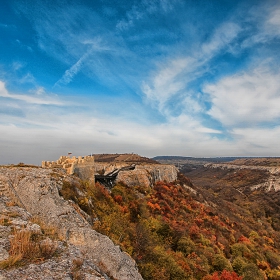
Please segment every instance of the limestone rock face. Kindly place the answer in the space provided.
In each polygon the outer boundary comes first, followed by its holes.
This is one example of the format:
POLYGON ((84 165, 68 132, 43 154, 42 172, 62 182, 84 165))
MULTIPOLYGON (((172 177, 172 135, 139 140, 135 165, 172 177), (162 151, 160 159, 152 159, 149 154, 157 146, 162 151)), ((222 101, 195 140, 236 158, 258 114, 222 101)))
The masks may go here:
POLYGON ((93 165, 80 164, 78 165, 73 166, 73 172, 70 174, 75 174, 80 178, 83 180, 89 180, 93 183, 95 181, 94 178, 95 173, 95 169, 93 165))
POLYGON ((277 192, 280 191, 280 167, 257 166, 246 165, 226 164, 216 164, 210 163, 212 164, 206 164, 205 167, 208 168, 216 168, 226 170, 224 169, 233 170, 239 170, 246 169, 255 170, 266 171, 270 174, 269 175, 268 179, 263 183, 251 186, 251 190, 253 191, 257 189, 261 189, 265 191, 266 192, 268 192, 272 190, 277 192))
MULTIPOLYGON (((16 280, 20 280, 24 279, 29 280, 56 279, 70 280, 73 279, 104 280, 109 280, 110 278, 99 269, 90 259, 90 257, 77 246, 67 243, 59 241, 52 241, 48 238, 47 238, 41 242, 51 242, 56 243, 58 257, 47 259, 43 261, 29 264, 19 268, 5 269, 0 269, 0 280, 8 280, 12 279, 16 280), (77 278, 78 275, 81 278, 77 278)), ((9 256, 10 240, 13 238, 15 230, 20 231, 20 230, 25 231, 28 229, 32 232, 38 232, 42 233, 39 225, 32 222, 32 215, 25 210, 17 206, 12 206, 13 204, 8 197, 2 196, 0 198, 0 211, 2 220, 7 221, 0 226, 0 261, 8 260, 9 256)))
POLYGON ((122 171, 118 174, 117 181, 122 181, 126 184, 130 186, 136 185, 148 187, 159 181, 163 181, 170 182, 175 181, 177 178, 177 172, 178 172, 175 166, 171 165, 153 164, 146 164, 144 165, 136 165, 135 169, 134 170, 126 171, 122 171))
MULTIPOLYGON (((51 225, 57 228, 59 235, 62 240, 66 241, 69 246, 73 246, 84 254, 91 265, 95 267, 110 279, 117 279, 121 280, 130 279, 141 280, 142 278, 138 271, 134 260, 128 255, 121 251, 119 247, 114 245, 112 241, 107 237, 91 229, 90 225, 82 214, 82 210, 76 211, 70 202, 64 200, 59 194, 58 189, 62 186, 62 181, 67 175, 64 173, 54 175, 52 169, 30 168, 0 168, 0 176, 4 181, 9 182, 20 199, 25 209, 33 216, 38 217, 48 225, 51 225)), ((106 279, 104 278, 86 278, 89 279, 106 279)), ((5 257, 5 251, 2 251, 2 256, 5 257)), ((44 279, 42 278, 31 278, 34 279, 44 279)), ((69 278, 60 278, 64 280, 69 278)))
MULTIPOLYGON (((123 182, 129 186, 135 186, 140 185, 144 187, 151 187, 155 183, 159 181, 163 181, 170 182, 177 180, 177 174, 178 170, 174 165, 162 164, 136 164, 134 170, 130 170, 120 171, 117 176, 116 182, 123 182)), ((101 173, 105 175, 117 169, 121 169, 123 167, 129 166, 128 163, 97 163, 96 161, 95 165, 96 173, 101 173)))

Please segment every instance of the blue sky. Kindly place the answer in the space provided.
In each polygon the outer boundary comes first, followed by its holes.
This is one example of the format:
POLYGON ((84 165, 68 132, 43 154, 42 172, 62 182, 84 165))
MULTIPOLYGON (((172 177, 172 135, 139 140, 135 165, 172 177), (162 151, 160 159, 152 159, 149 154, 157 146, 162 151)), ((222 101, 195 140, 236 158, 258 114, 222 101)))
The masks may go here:
POLYGON ((93 1, 79 0, 44 1, 40 0, 1 0, 0 8, 0 164, 24 162, 38 164, 43 160, 53 160, 70 151, 75 155, 86 155, 92 153, 136 153, 150 157, 158 155, 206 156, 280 156, 279 144, 280 130, 280 1, 243 0, 238 1, 224 0, 209 1, 201 0, 149 0, 127 1, 97 0, 93 1))

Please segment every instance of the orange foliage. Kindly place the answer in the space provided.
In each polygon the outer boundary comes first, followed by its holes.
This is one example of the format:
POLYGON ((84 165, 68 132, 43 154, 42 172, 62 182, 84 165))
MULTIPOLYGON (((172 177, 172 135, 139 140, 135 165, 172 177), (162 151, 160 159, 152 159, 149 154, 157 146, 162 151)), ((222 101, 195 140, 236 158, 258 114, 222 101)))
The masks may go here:
POLYGON ((247 238, 244 236, 242 234, 238 240, 240 242, 246 244, 251 244, 251 241, 247 238))
POLYGON ((242 276, 238 276, 235 272, 230 272, 226 270, 223 270, 222 273, 215 272, 213 275, 208 275, 203 278, 203 280, 242 280, 242 276))
POLYGON ((191 226, 189 230, 189 234, 192 236, 194 236, 198 235, 200 231, 198 226, 196 225, 192 225, 194 226, 191 226))
POLYGON ((129 210, 127 206, 120 206, 120 209, 123 214, 124 212, 124 214, 129 212, 129 210))
POLYGON ((257 265, 261 270, 265 270, 270 269, 270 265, 265 261, 261 261, 257 260, 257 265))
POLYGON ((161 208, 158 203, 155 203, 155 204, 149 201, 150 202, 147 202, 148 207, 152 209, 153 210, 161 210, 161 208))
POLYGON ((122 204, 122 202, 123 200, 121 195, 116 195, 115 197, 114 195, 114 199, 118 204, 122 204))

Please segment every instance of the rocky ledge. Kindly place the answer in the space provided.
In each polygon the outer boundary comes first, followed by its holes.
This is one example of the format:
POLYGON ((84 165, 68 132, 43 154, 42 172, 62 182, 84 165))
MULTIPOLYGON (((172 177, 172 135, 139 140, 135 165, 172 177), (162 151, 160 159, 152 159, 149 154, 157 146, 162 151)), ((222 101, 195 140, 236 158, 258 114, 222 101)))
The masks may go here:
POLYGON ((221 169, 226 170, 224 169, 233 170, 240 170, 245 169, 256 170, 265 171, 269 173, 269 175, 268 179, 264 182, 256 185, 250 186, 250 189, 253 191, 257 189, 261 189, 265 191, 266 192, 272 191, 276 191, 276 192, 280 191, 280 167, 259 166, 247 165, 229 164, 225 163, 217 164, 209 163, 204 165, 205 168, 212 168, 221 169))
MULTIPOLYGON (((129 186, 136 186, 151 187, 157 182, 161 181, 172 182, 176 180, 178 172, 177 168, 173 165, 166 164, 144 163, 137 163, 132 165, 136 167, 132 170, 124 170, 119 172, 116 178, 116 182, 123 182, 129 186)), ((95 162, 95 172, 98 174, 103 174, 105 175, 114 171, 115 170, 123 170, 121 169, 129 166, 129 164, 125 162, 115 163, 107 163, 95 162)))
POLYGON ((55 229, 57 240, 53 241, 44 241, 44 236, 40 238, 40 242, 38 246, 41 248, 41 243, 48 242, 50 246, 54 251, 51 258, 40 258, 34 263, 26 264, 19 268, 7 269, 5 268, 0 271, 0 279, 104 279, 117 279, 121 280, 130 279, 140 280, 142 278, 137 269, 135 261, 127 254, 121 251, 119 247, 114 245, 112 241, 106 236, 100 234, 92 229, 86 218, 87 214, 68 201, 65 201, 59 194, 62 182, 68 175, 58 170, 55 174, 52 169, 32 168, 24 168, 13 167, 9 168, 0 168, 0 182, 2 187, 0 201, 1 222, 0 229, 0 261, 8 261, 12 252, 11 247, 15 226, 17 231, 36 231, 40 236, 41 226, 35 222, 31 222, 38 220, 46 226, 55 229), (14 206, 15 202, 22 207, 14 206))

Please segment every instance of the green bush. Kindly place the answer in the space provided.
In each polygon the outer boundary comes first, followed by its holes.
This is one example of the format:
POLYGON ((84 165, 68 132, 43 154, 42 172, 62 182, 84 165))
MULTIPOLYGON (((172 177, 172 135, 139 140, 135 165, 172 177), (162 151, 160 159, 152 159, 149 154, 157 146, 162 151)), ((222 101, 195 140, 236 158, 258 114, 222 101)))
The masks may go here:
POLYGON ((268 262, 269 262, 272 267, 272 268, 276 268, 276 267, 280 266, 280 256, 272 251, 268 250, 265 254, 268 262))
POLYGON ((242 268, 246 265, 246 261, 241 257, 239 256, 233 260, 232 265, 233 268, 235 272, 238 272, 236 273, 241 274, 241 272, 242 268))
POLYGON ((195 243, 188 237, 183 237, 181 238, 180 238, 177 244, 177 250, 182 252, 186 256, 193 252, 194 250, 195 252, 195 243))
POLYGON ((233 245, 232 244, 231 249, 232 255, 235 257, 241 257, 248 256, 250 253, 250 251, 246 245, 242 243, 237 243, 233 245))
POLYGON ((212 261, 212 265, 214 269, 214 271, 221 271, 226 270, 231 271, 232 269, 232 267, 228 259, 226 259, 223 255, 219 254, 216 254, 213 259, 212 261))
POLYGON ((243 280, 265 280, 265 276, 263 274, 258 268, 255 264, 251 263, 246 265, 241 269, 241 273, 243 277, 243 280))

